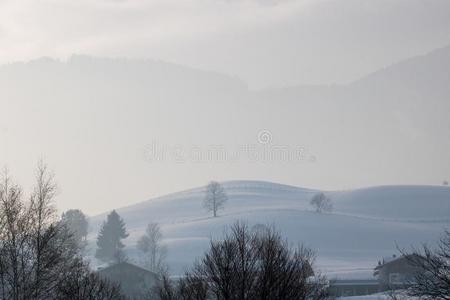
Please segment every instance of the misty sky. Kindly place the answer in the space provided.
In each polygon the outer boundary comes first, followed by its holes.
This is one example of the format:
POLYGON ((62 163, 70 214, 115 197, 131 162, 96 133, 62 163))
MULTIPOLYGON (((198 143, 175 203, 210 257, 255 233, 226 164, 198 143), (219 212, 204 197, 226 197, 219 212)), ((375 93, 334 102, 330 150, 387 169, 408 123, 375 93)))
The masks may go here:
POLYGON ((1 0, 0 5, 0 63, 37 58, 43 56, 66 58, 73 54, 85 54, 114 57, 153 58, 223 72, 240 77, 253 88, 299 84, 342 83, 349 82, 375 70, 408 57, 427 52, 433 49, 447 45, 450 41, 450 2, 446 0, 179 0, 22 0, 1 0))
MULTIPOLYGON (((275 102, 247 102, 247 89, 236 100, 228 95, 176 103, 153 98, 145 93, 134 92, 136 99, 129 100, 127 92, 119 88, 114 92, 84 83, 85 91, 64 91, 65 82, 55 91, 34 77, 23 79, 42 94, 20 90, 21 81, 10 84, 20 87, 10 91, 7 77, 0 85, 0 165, 6 164, 17 179, 29 188, 31 181, 31 170, 39 158, 44 158, 55 172, 61 189, 58 205, 60 209, 79 207, 91 215, 160 195, 205 184, 210 180, 256 179, 323 189, 341 189, 383 184, 439 184, 448 174, 450 143, 447 136, 448 102, 437 103, 442 109, 424 106, 422 99, 412 99, 412 105, 405 107, 399 102, 383 107, 372 93, 368 100, 370 107, 350 103, 344 108, 335 103, 322 107, 330 98, 306 107, 300 102, 277 106, 275 102), (207 151, 211 145, 225 145, 231 152, 244 145, 264 147, 266 129, 271 143, 292 147, 306 147, 306 160, 292 164, 273 162, 268 164, 248 163, 248 157, 234 163, 185 163, 174 160, 152 163, 142 155, 157 139, 163 146, 191 148, 198 146, 207 151), (46 105, 31 103, 37 99, 46 105), (203 110, 213 113, 204 117, 203 110), (64 99, 53 99, 55 93, 64 99)), ((73 54, 158 60, 227 74, 232 77, 214 77, 216 73, 194 74, 215 81, 241 79, 252 90, 307 84, 345 84, 397 62, 450 44, 450 0, 152 0, 0 0, 0 64, 33 60, 44 56, 68 61, 72 71, 90 62, 70 60, 73 54)), ((60 70, 50 62, 43 60, 43 70, 60 70)), ((42 65, 38 62, 31 65, 31 74, 42 65)), ((147 73, 143 72, 135 78, 143 79, 147 73)), ((91 79, 96 80, 102 76, 94 74, 91 79)), ((80 83, 87 76, 79 75, 80 83)), ((48 78, 58 78, 57 72, 48 78)))

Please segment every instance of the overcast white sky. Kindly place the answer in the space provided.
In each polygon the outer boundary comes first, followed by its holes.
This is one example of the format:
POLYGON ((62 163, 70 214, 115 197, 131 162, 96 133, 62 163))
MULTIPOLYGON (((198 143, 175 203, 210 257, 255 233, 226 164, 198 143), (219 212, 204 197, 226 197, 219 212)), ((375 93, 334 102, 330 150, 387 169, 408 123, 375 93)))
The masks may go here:
POLYGON ((444 0, 169 0, 0 0, 0 63, 50 56, 64 59, 73 54, 85 54, 159 59, 202 68, 220 71, 243 78, 253 88, 308 83, 339 83, 351 81, 374 70, 405 58, 443 46, 450 42, 450 1, 444 0))

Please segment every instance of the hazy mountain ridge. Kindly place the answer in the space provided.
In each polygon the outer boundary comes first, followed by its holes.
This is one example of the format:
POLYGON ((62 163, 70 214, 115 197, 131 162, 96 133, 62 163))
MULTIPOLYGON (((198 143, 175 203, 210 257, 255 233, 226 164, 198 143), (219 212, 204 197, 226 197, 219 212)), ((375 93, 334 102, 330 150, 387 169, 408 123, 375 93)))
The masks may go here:
MULTIPOLYGON (((7 79, 18 79, 22 76, 29 77, 38 80, 52 77, 52 73, 57 79, 60 75, 69 76, 83 75, 90 79, 120 81, 124 84, 134 82, 136 87, 140 84, 146 84, 156 87, 160 84, 167 88, 166 84, 170 81, 175 79, 176 83, 186 87, 191 86, 199 91, 206 89, 218 92, 225 92, 236 91, 243 92, 247 90, 247 85, 240 79, 218 72, 202 70, 161 61, 118 58, 103 58, 84 55, 75 55, 65 62, 46 57, 26 62, 18 62, 0 66, 0 79, 12 82, 7 79), (46 75, 44 76, 32 77, 37 75, 46 75)), ((366 75, 359 79, 346 85, 303 85, 264 89, 256 92, 262 94, 271 94, 278 93, 288 95, 293 93, 306 94, 322 93, 326 95, 347 88, 356 88, 367 87, 378 88, 389 84, 389 88, 415 87, 444 88, 448 87, 450 60, 450 44, 449 46, 437 49, 429 53, 409 58, 366 75)))
POLYGON ((422 91, 432 92, 433 90, 438 93, 432 96, 447 96, 450 89, 448 83, 450 79, 450 45, 425 54, 413 57, 400 62, 372 73, 352 83, 351 86, 360 87, 364 86, 367 87, 371 86, 374 89, 386 86, 393 89, 414 88, 418 88, 422 91))
POLYGON ((262 94, 273 94, 277 93, 292 96, 297 93, 300 95, 317 94, 329 95, 344 90, 369 88, 373 90, 382 88, 399 89, 420 88, 425 89, 429 92, 436 88, 444 89, 448 93, 448 85, 447 83, 450 78, 450 45, 430 52, 405 59, 393 64, 367 74, 359 79, 347 84, 331 85, 302 85, 262 89, 264 90, 258 91, 262 94))
POLYGON ((248 90, 246 84, 240 80, 227 75, 211 71, 206 71, 170 63, 160 61, 117 58, 102 58, 83 55, 74 55, 66 63, 50 58, 43 58, 24 63, 16 63, 0 66, 0 79, 11 84, 15 80, 23 80, 22 76, 42 84, 50 84, 54 86, 65 81, 67 85, 74 85, 80 87, 91 84, 100 84, 99 88, 114 87, 121 85, 131 91, 135 88, 152 90, 169 92, 171 88, 176 88, 189 93, 206 90, 210 92, 225 93, 240 91, 241 92, 248 90))
POLYGON ((448 136, 450 105, 447 80, 450 48, 447 47, 384 69, 355 83, 343 86, 327 86, 297 87, 250 92, 242 81, 228 76, 159 62, 121 59, 103 59, 78 56, 66 62, 44 59, 28 63, 18 63, 0 67, 0 107, 4 114, 0 120, 0 137, 6 142, 0 150, 0 156, 14 159, 17 168, 26 170, 40 157, 49 157, 62 165, 56 171, 73 205, 83 199, 87 205, 92 200, 108 201, 112 198, 111 207, 118 207, 149 195, 149 181, 155 187, 163 186, 154 194, 165 194, 173 190, 173 185, 163 178, 179 175, 186 188, 226 174, 231 177, 254 178, 255 172, 262 179, 316 186, 327 186, 331 180, 334 186, 366 186, 375 183, 423 183, 422 178, 434 177, 438 184, 448 176, 450 143, 448 136), (162 164, 149 164, 144 152, 155 139, 164 146, 181 146, 186 153, 197 146, 206 151, 210 145, 222 145, 229 153, 243 145, 258 145, 257 134, 266 128, 272 135, 272 144, 294 149, 304 146, 317 160, 312 164, 301 160, 287 163, 272 163, 269 169, 263 161, 248 165, 245 156, 236 163, 223 164, 212 170, 187 158, 183 165, 169 160, 170 150, 162 164), (417 84, 410 77, 417 75, 418 81, 437 67, 442 71, 436 72, 435 79, 417 84), (93 182, 98 185, 93 196, 88 188, 93 182), (193 167, 200 178, 190 176, 193 167), (77 156, 77 164, 67 158, 77 156), (350 178, 345 177, 346 173, 358 174, 350 178), (23 146, 31 140, 33 148, 23 146), (385 174, 381 182, 377 174, 385 174))

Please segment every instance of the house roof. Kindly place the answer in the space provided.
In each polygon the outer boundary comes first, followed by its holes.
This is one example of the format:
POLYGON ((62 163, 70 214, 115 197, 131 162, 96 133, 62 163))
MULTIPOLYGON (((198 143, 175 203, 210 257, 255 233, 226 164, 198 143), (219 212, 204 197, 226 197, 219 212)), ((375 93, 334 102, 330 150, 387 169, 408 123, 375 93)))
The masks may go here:
POLYGON ((150 271, 130 263, 126 262, 122 262, 105 268, 97 271, 99 275, 107 279, 120 285, 121 290, 123 294, 129 297, 141 299, 159 282, 158 276, 154 273, 150 271))
POLYGON ((386 266, 397 262, 403 260, 408 259, 408 258, 413 256, 417 254, 407 254, 409 255, 404 255, 397 257, 392 257, 392 259, 386 260, 383 259, 383 263, 378 265, 374 268, 375 272, 375 274, 382 268, 386 266))
POLYGON ((157 276, 156 274, 146 269, 140 267, 136 265, 126 262, 120 262, 122 263, 115 264, 98 270, 99 273, 107 273, 111 271, 111 270, 120 269, 120 270, 127 269, 137 272, 141 273, 145 273, 149 275, 157 276))

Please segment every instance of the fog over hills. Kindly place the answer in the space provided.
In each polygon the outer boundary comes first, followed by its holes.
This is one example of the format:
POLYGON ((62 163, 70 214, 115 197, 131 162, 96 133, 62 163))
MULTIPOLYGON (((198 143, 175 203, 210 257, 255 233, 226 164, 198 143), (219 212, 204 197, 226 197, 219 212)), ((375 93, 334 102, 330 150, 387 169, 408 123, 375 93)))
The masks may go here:
POLYGON ((3 142, 0 147, 2 162, 15 168, 21 182, 29 183, 31 179, 24 176, 39 157, 43 157, 55 169, 60 185, 61 208, 79 207, 92 214, 155 196, 202 185, 212 179, 224 181, 236 178, 265 180, 329 190, 387 184, 439 184, 448 177, 450 142, 448 137, 450 102, 448 98, 449 92, 450 46, 421 56, 411 58, 371 74, 348 85, 330 86, 307 86, 251 91, 242 80, 228 75, 150 60, 107 59, 83 56, 75 56, 66 62, 45 58, 25 63, 15 63, 0 67, 0 137, 3 142), (263 154, 281 148, 292 153, 301 148, 302 156, 267 160, 263 154), (257 134, 265 130, 270 134, 269 144, 261 144, 257 134), (217 146, 226 154, 219 159, 207 155, 217 146), (257 152, 250 156, 240 151, 250 147, 257 152), (155 153, 154 144, 164 153, 155 153))
POLYGON ((0 0, 0 298, 60 299, 93 297, 126 298, 244 298, 297 298, 378 299, 446 296, 448 278, 443 278, 450 234, 450 0, 0 0))
MULTIPOLYGON (((222 183, 229 197, 224 210, 219 211, 219 217, 214 218, 202 208, 205 187, 195 188, 149 200, 117 210, 126 223, 130 235, 125 241, 130 259, 139 262, 139 255, 135 248, 137 239, 142 235, 148 222, 158 222, 161 226, 164 236, 164 242, 168 247, 168 263, 172 274, 180 274, 208 248, 210 238, 220 238, 226 227, 238 220, 242 220, 252 226, 258 224, 275 225, 292 244, 304 243, 318 252, 318 268, 334 277, 347 278, 354 276, 370 277, 374 266, 382 256, 389 256, 398 252, 397 247, 405 248, 425 242, 433 243, 450 223, 450 188, 437 186, 385 186, 343 191, 324 191, 332 200, 335 208, 333 214, 321 214, 314 212, 308 201, 320 191, 262 181, 231 181, 222 183)), ((100 224, 105 219, 106 213, 91 218, 90 249, 93 254, 95 247, 95 238, 100 224)))

